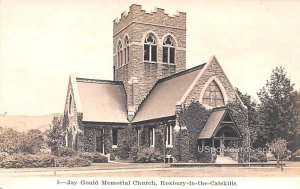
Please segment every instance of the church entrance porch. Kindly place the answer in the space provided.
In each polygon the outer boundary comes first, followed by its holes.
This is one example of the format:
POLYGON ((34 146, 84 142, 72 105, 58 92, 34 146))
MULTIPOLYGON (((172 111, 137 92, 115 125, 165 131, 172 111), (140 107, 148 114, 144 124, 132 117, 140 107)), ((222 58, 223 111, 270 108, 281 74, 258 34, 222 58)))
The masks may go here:
POLYGON ((207 152, 209 151, 214 154, 224 156, 228 155, 231 153, 237 153, 240 146, 240 142, 242 138, 242 136, 234 121, 231 116, 229 111, 225 108, 218 108, 213 111, 208 119, 206 124, 200 133, 198 140, 198 147, 199 151, 203 151, 207 152))

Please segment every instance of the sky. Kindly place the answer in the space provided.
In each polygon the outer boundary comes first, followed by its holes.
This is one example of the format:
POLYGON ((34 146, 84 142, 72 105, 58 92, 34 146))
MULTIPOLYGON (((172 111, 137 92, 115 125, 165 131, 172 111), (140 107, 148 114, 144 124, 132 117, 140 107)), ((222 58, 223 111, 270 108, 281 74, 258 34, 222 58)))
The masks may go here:
POLYGON ((207 61, 211 55, 215 55, 229 78, 234 87, 238 87, 243 93, 247 93, 257 99, 256 93, 262 88, 270 77, 272 69, 279 65, 285 67, 288 75, 297 90, 300 89, 300 0, 275 1, 251 0, 228 1, 216 0, 209 1, 201 0, 184 1, 180 0, 134 0, 27 0, 2 0, 0 6, 1 21, 0 26, 0 40, 1 44, 0 55, 0 114, 5 112, 9 115, 38 115, 63 112, 66 98, 68 80, 70 73, 79 77, 113 80, 112 60, 113 48, 112 32, 113 20, 117 18, 134 3, 141 5, 148 13, 156 7, 165 9, 168 14, 175 14, 177 10, 187 12, 187 69, 207 61))

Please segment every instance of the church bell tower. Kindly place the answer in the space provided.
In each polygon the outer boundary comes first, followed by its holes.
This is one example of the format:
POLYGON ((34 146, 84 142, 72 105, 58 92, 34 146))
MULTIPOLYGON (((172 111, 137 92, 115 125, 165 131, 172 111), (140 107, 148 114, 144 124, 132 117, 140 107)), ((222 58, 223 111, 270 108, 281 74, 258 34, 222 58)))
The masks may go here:
POLYGON ((139 106, 155 84, 160 79, 171 75, 186 69, 186 13, 182 12, 177 12, 175 16, 170 16, 164 12, 164 9, 157 8, 154 12, 149 13, 142 9, 140 5, 134 4, 130 6, 129 12, 125 12, 121 14, 121 18, 113 21, 113 60, 114 80, 119 81, 123 81, 127 95, 128 115, 129 119, 133 117, 139 106))

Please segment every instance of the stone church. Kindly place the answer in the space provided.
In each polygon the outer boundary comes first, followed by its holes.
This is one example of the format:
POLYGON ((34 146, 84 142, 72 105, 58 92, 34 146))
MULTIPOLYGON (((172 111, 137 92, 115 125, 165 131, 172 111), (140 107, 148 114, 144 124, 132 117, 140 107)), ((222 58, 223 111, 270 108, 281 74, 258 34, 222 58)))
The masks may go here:
POLYGON ((113 21, 113 63, 112 67, 114 80, 104 80, 70 77, 68 87, 64 113, 64 124, 65 138, 64 145, 83 151, 96 151, 105 154, 113 154, 119 151, 125 138, 134 137, 135 146, 148 147, 162 151, 162 146, 165 155, 177 157, 179 153, 186 153, 181 158, 184 162, 189 160, 189 150, 183 150, 190 148, 191 139, 187 132, 189 128, 179 122, 179 113, 183 106, 187 106, 196 101, 209 112, 202 128, 195 131, 196 135, 192 141, 199 147, 206 145, 217 147, 225 147, 229 141, 241 141, 243 137, 239 126, 233 115, 226 105, 231 102, 235 102, 245 109, 241 100, 215 56, 213 56, 205 63, 186 70, 186 13, 180 12, 173 16, 166 14, 163 9, 158 8, 150 13, 143 11, 140 5, 132 4, 128 12, 121 13, 121 18, 113 21), (131 132, 123 132, 129 127, 131 132), (181 148, 181 152, 177 151, 181 148))

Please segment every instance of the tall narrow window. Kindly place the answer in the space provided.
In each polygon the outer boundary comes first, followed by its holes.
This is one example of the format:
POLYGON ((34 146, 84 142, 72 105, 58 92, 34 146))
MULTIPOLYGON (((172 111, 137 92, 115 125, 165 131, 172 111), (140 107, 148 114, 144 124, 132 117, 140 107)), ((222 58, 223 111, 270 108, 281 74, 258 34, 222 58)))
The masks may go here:
POLYGON ((117 138, 118 140, 118 130, 116 129, 112 129, 112 141, 113 139, 112 143, 114 147, 116 147, 118 143, 117 138))
POLYGON ((166 140, 166 146, 170 146, 168 147, 172 146, 173 134, 173 129, 172 125, 168 125, 167 127, 166 140))
POLYGON ((170 63, 174 64, 175 62, 175 49, 173 39, 172 40, 171 36, 167 36, 164 41, 163 44, 163 62, 166 63, 170 63))
POLYGON ((102 153, 104 153, 104 129, 99 129, 101 130, 97 130, 96 133, 96 151, 102 153))
POLYGON ((154 128, 150 128, 149 131, 149 137, 150 147, 154 147, 155 143, 155 132, 154 128))
POLYGON ((157 45, 155 39, 152 34, 149 34, 146 38, 144 42, 144 60, 147 61, 153 62, 157 62, 157 45))
POLYGON ((202 101, 204 105, 207 105, 212 107, 216 107, 225 105, 223 95, 219 87, 215 81, 212 81, 206 89, 204 93, 204 95, 202 101))
POLYGON ((122 44, 120 40, 118 43, 118 68, 122 66, 123 62, 121 61, 123 61, 122 56, 122 44))
POLYGON ((127 35, 125 38, 124 56, 125 56, 124 59, 125 64, 127 64, 129 61, 129 39, 127 35))

